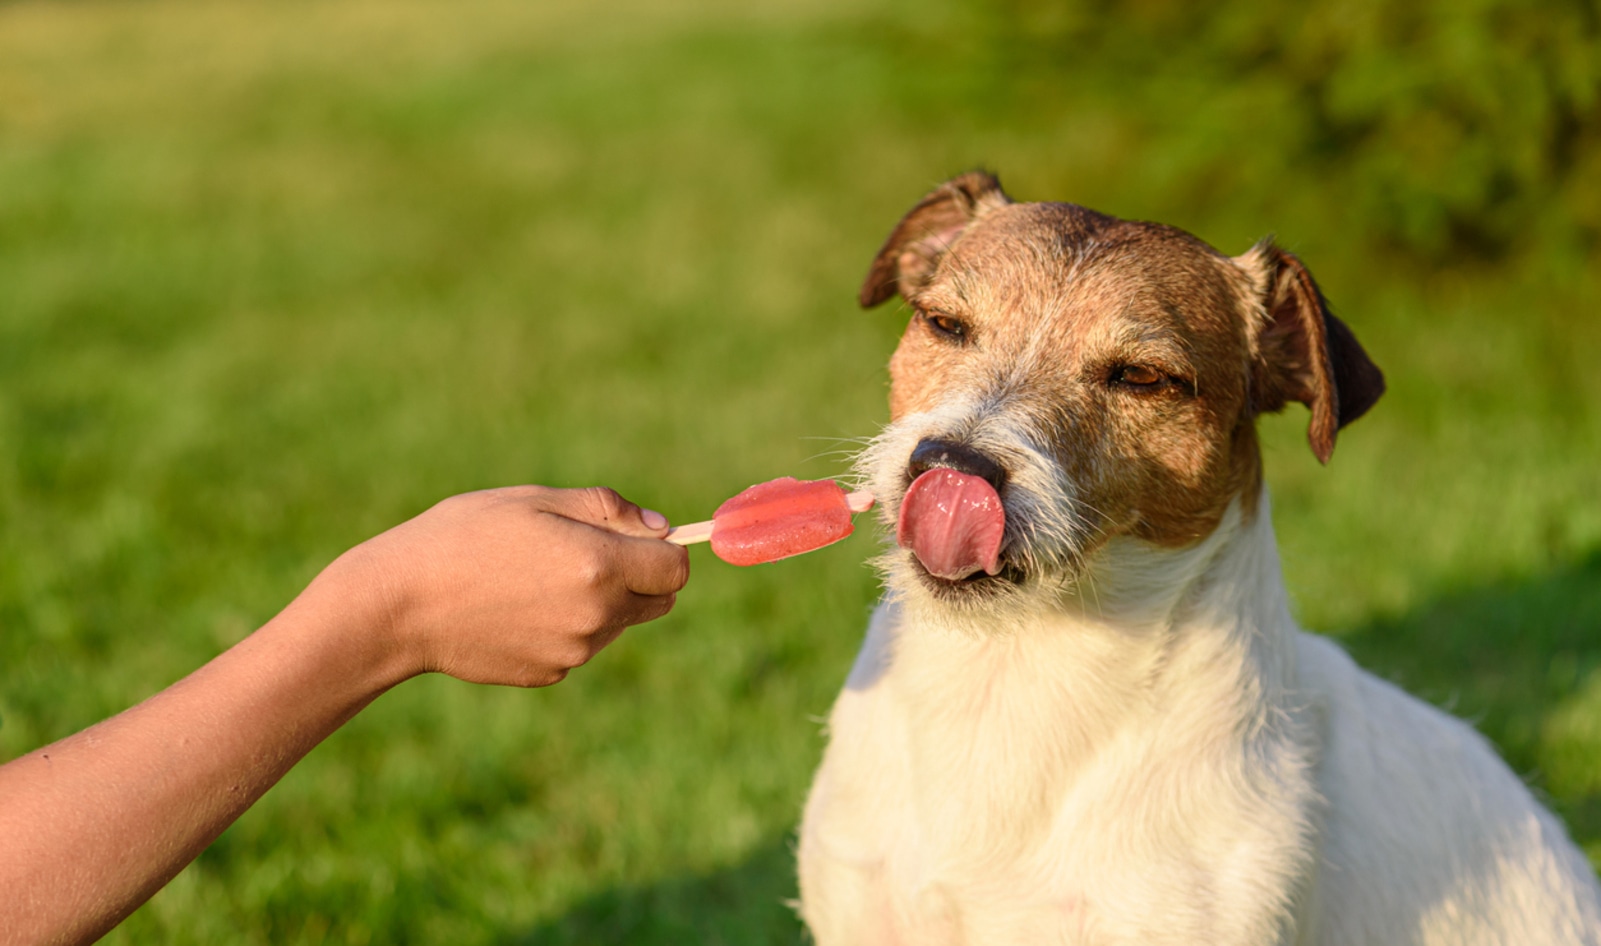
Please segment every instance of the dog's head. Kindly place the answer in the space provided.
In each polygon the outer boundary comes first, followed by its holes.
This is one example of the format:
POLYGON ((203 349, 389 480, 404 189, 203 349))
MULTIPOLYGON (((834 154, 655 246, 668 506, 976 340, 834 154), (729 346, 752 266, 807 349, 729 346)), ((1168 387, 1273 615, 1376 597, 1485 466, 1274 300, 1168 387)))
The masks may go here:
POLYGON ((900 221, 874 260, 859 299, 868 308, 900 293, 914 314, 891 362, 891 424, 863 455, 863 471, 898 527, 901 546, 887 561, 893 587, 921 590, 950 605, 982 605, 1070 583, 1099 549, 1120 536, 1171 549, 1191 546, 1211 534, 1236 496, 1252 509, 1261 484, 1255 417, 1297 400, 1311 408, 1311 449, 1326 463, 1340 428, 1363 414, 1383 392, 1383 378, 1344 324, 1331 315, 1312 277, 1295 257, 1266 241, 1231 259, 1177 228, 1114 218, 1070 204, 1012 202, 993 176, 975 171, 932 191, 900 221))

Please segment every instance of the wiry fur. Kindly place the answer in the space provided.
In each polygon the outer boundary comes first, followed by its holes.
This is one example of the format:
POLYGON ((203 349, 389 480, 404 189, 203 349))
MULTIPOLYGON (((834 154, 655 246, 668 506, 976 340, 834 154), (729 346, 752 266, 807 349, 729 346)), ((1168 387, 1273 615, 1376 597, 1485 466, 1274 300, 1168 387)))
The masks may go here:
POLYGON ((1376 400, 1383 381, 1294 258, 1265 244, 1232 261, 1171 228, 1126 223, 1066 205, 1011 205, 990 177, 972 174, 927 197, 892 234, 862 291, 865 304, 883 300, 887 278, 920 309, 893 363, 892 424, 861 453, 860 468, 892 525, 910 479, 906 458, 926 438, 962 443, 1005 468, 1003 574, 961 583, 935 579, 901 548, 880 559, 888 593, 829 721, 831 742, 808 801, 799 845, 803 916, 820 944, 1565 944, 1601 942, 1601 890, 1562 828, 1471 728, 1359 670, 1336 646, 1298 630, 1289 615, 1252 426, 1255 413, 1298 399, 1313 408, 1312 447, 1326 460, 1337 430, 1376 400), (1151 362, 1173 375, 1169 388, 1118 388, 1118 364, 1151 362), (926 311, 954 312, 968 331, 959 343, 930 334, 926 311))
MULTIPOLYGON (((1095 523, 1078 513, 1071 484, 1032 441, 1025 426, 1000 409, 997 402, 955 400, 939 409, 902 419, 868 444, 858 459, 859 479, 878 496, 881 510, 896 510, 908 484, 905 461, 919 441, 940 435, 957 437, 1008 468, 1010 484, 1004 545, 1014 549, 1012 568, 1022 578, 1017 582, 985 583, 977 593, 941 596, 939 614, 943 620, 957 620, 959 615, 971 615, 987 634, 1014 621, 1026 620, 1037 608, 1037 598, 1052 599, 1068 576, 1077 570, 1083 551, 1097 539, 1095 523)), ((901 553, 889 551, 878 560, 890 595, 903 601, 918 582, 901 553)))

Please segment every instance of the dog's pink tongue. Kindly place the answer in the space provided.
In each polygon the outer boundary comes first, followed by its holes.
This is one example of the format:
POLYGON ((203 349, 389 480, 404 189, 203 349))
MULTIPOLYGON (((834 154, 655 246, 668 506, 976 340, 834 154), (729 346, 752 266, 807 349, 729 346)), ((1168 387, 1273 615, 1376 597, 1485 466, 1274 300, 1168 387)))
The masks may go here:
POLYGON ((998 557, 1005 526, 1005 513, 997 492, 985 479, 944 468, 936 468, 921 474, 911 485, 902 501, 897 529, 897 544, 911 550, 930 573, 946 580, 960 580, 981 570, 992 575, 999 571, 998 557))

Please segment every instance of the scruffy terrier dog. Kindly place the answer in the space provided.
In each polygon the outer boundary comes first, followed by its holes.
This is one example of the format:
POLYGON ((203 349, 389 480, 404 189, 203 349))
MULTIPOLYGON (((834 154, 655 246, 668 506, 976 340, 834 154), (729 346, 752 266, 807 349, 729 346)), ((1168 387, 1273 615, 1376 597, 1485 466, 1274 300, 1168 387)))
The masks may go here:
POLYGON ((1011 202, 991 175, 973 172, 937 188, 907 214, 878 253, 860 296, 865 307, 901 294, 915 314, 890 364, 892 423, 864 454, 862 467, 899 539, 883 563, 888 591, 829 722, 830 744, 807 803, 798 852, 803 916, 821 946, 844 944, 1383 944, 1572 944, 1601 942, 1601 895, 1594 872, 1555 820, 1473 729, 1362 671, 1335 645, 1297 629, 1289 613, 1262 478, 1254 418, 1296 400, 1309 406, 1311 449, 1326 462, 1339 429, 1374 405, 1384 379, 1294 256, 1265 242, 1232 259, 1174 227, 1115 219, 1071 204, 1011 202))

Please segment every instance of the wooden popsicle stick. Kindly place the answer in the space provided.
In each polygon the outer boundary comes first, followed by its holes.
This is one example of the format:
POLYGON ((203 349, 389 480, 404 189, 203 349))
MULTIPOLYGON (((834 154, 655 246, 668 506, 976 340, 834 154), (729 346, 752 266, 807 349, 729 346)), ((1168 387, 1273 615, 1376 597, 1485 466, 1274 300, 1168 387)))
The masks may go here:
MULTIPOLYGON (((715 520, 707 520, 676 527, 670 530, 666 537, 666 541, 682 546, 709 541, 715 524, 715 520)), ((874 505, 875 499, 869 490, 860 490, 846 495, 846 504, 851 513, 855 514, 867 511, 874 505)))
POLYGON ((709 541, 713 530, 714 520, 708 520, 671 528, 666 537, 666 541, 682 546, 709 541))

